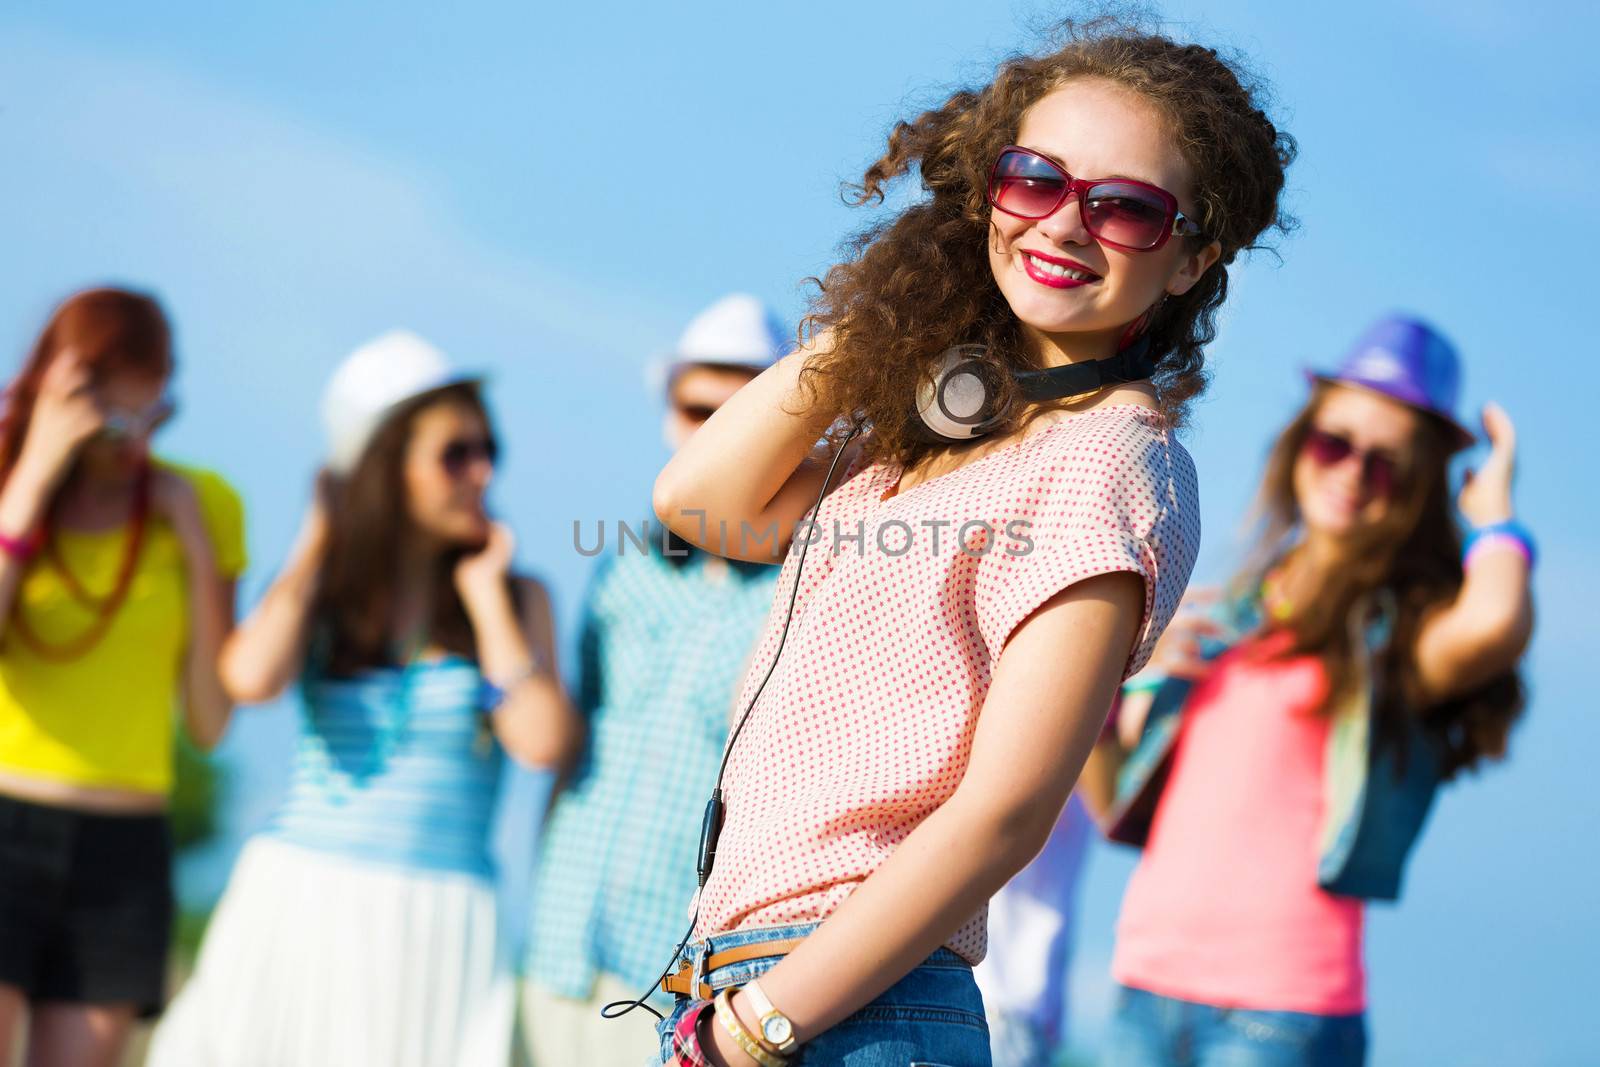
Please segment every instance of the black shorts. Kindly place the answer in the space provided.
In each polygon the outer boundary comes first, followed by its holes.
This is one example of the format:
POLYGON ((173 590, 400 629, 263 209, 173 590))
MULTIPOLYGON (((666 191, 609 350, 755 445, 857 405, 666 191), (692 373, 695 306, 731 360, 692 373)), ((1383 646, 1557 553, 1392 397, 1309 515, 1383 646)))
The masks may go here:
POLYGON ((133 1003, 142 1017, 157 1014, 164 1002, 168 949, 174 914, 171 867, 172 848, 169 824, 165 814, 117 815, 93 814, 0 796, 0 983, 20 988, 31 1001, 59 1001, 94 1004, 133 1003))

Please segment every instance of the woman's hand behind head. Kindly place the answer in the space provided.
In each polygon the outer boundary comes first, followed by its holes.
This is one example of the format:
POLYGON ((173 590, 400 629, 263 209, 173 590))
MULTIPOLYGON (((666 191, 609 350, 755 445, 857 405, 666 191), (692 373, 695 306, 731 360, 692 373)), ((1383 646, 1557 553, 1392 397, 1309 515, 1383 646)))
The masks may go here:
POLYGON ((62 351, 50 364, 42 377, 39 392, 34 404, 18 465, 29 464, 53 482, 63 476, 82 447, 104 425, 106 416, 97 399, 89 369, 78 352, 70 348, 62 351))
POLYGON ((1465 483, 1457 499, 1459 510, 1472 526, 1481 526, 1510 519, 1514 513, 1511 496, 1515 470, 1516 435, 1514 425, 1506 412, 1496 404, 1490 403, 1483 408, 1482 425, 1490 446, 1490 455, 1477 471, 1467 470, 1465 483))

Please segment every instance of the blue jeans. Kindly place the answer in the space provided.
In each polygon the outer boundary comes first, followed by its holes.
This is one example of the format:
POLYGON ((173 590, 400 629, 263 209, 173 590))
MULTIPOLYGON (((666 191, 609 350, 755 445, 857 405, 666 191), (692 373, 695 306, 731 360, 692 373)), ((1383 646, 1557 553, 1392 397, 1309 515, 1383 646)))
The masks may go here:
MULTIPOLYGON (((790 1061, 791 1067, 991 1067, 989 1036, 980 995, 969 964, 951 951, 942 947, 878 998, 801 1047, 790 1061)), ((689 959, 757 941, 802 937, 818 925, 812 923, 723 934, 687 946, 683 957, 689 959)), ((748 983, 778 963, 782 957, 765 957, 732 964, 706 973, 701 977, 715 990, 748 983)), ((691 1001, 681 998, 666 1020, 657 1025, 662 1063, 672 1063, 671 1033, 691 1001)))
POLYGON ((1331 1016, 1297 1012, 1230 1009, 1172 998, 1122 985, 1118 990, 1116 1009, 1108 1037, 1105 1067, 1361 1067, 1365 1060, 1366 1036, 1363 1014, 1331 1016))

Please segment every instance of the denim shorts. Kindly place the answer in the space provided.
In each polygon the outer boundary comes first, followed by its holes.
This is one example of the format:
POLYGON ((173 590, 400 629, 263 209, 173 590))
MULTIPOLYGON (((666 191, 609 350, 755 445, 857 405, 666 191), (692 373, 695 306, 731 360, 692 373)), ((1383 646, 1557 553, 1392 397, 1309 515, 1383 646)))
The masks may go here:
POLYGON ((1366 1037, 1363 1014, 1330 1016, 1302 1012, 1234 1009, 1183 1000, 1121 985, 1117 991, 1115 1013, 1108 1037, 1105 1063, 1111 1067, 1361 1067, 1365 1059, 1366 1037))
MULTIPOLYGON (((872 1002, 800 1047, 789 1062, 795 1067, 992 1067, 988 1028, 971 965, 949 949, 941 948, 872 1002)), ((752 942, 803 937, 818 925, 809 923, 720 934, 687 946, 681 959, 691 960, 752 942)), ((782 960, 781 955, 747 960, 707 972, 701 977, 715 990, 748 983, 782 960)), ((691 1001, 681 997, 665 1021, 658 1024, 661 1063, 672 1064, 671 1033, 691 1001)))

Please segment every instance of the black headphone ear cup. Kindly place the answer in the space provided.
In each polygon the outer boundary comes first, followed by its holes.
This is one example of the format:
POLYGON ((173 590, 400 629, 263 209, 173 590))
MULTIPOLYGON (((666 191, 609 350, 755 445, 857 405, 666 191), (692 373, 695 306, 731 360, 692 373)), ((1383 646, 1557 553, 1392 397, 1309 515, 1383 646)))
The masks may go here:
POLYGON ((1000 371, 987 356, 987 350, 982 345, 959 345, 945 351, 935 366, 931 380, 924 381, 919 388, 915 408, 920 424, 935 440, 952 443, 970 440, 986 434, 997 420, 996 408, 1001 391, 1000 371))

